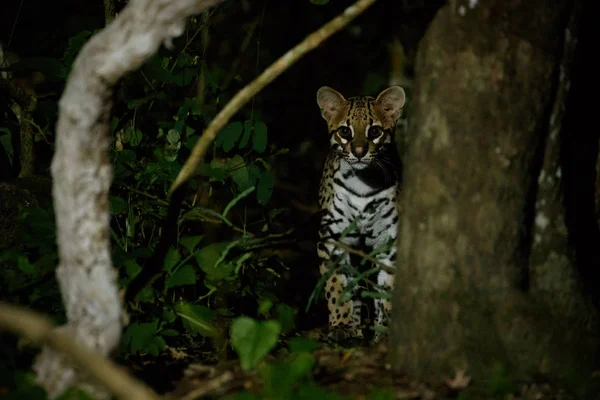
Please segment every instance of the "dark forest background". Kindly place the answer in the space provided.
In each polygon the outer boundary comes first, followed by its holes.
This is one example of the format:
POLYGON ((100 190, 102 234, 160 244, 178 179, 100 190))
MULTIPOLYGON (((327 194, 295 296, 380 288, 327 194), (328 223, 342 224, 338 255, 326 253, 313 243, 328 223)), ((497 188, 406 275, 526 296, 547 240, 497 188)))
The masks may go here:
MULTIPOLYGON (((137 365, 164 354, 166 347, 187 346, 188 352, 209 362, 231 358, 234 350, 221 344, 228 338, 232 319, 247 315, 259 321, 278 320, 277 337, 308 331, 326 325, 325 302, 318 302, 319 275, 315 249, 317 188, 328 147, 327 129, 316 104, 316 92, 322 85, 331 86, 348 97, 361 94, 375 95, 394 82, 406 87, 408 99, 404 118, 410 120, 415 57, 420 41, 444 0, 379 0, 346 28, 299 61, 265 89, 230 122, 244 124, 244 133, 254 124, 252 143, 258 124, 267 128, 265 149, 255 142, 243 150, 235 125, 221 135, 200 176, 192 184, 178 231, 183 240, 173 251, 161 276, 131 304, 132 324, 125 333, 119 360, 137 365), (227 263, 225 276, 204 268, 202 263, 214 265, 227 263), (201 322, 205 328, 186 324, 181 314, 201 322), (222 221, 223 211, 234 200, 228 215, 233 227, 222 221), (230 244, 234 250, 220 261, 218 255, 230 244), (259 187, 257 195, 246 193, 253 183, 259 187), (243 177, 233 162, 242 161, 243 177), (233 141, 233 150, 226 150, 228 141, 233 141), (198 266, 185 263, 196 258, 198 266), (252 233, 248 239, 241 231, 252 233)), ((116 175, 111 200, 115 266, 119 269, 121 288, 125 288, 151 254, 160 236, 160 226, 166 214, 166 191, 198 136, 225 103, 277 58, 354 2, 346 0, 332 0, 321 5, 307 0, 227 1, 208 13, 208 32, 202 30, 203 16, 195 17, 172 51, 162 48, 157 57, 119 83, 114 98, 113 133, 122 135, 125 154, 116 142, 110 147, 116 175), (174 162, 165 161, 164 140, 169 129, 179 130, 182 145, 174 162), (207 79, 202 104, 194 103, 201 74, 207 79)), ((105 26, 105 10, 102 1, 76 0, 11 0, 3 2, 0 14, 0 39, 6 51, 18 54, 21 60, 13 74, 25 80, 40 72, 45 78, 34 87, 38 102, 32 118, 36 123, 34 175, 18 178, 21 169, 19 125, 6 92, 0 93, 0 135, 6 136, 0 150, 0 179, 3 183, 0 208, 3 212, 0 255, 0 298, 51 314, 57 323, 64 321, 53 271, 56 261, 49 173, 59 98, 73 57, 89 35, 105 26)), ((600 136, 596 121, 598 69, 594 1, 584 3, 563 128, 562 161, 565 189, 564 198, 569 236, 587 294, 600 306, 599 203, 596 163, 600 136)), ((0 363, 0 387, 11 388, 23 383, 34 353, 32 349, 17 353, 17 339, 3 334, 0 349, 7 361, 0 363)), ((165 371, 158 366, 135 370, 148 381, 165 371)), ((401 152, 410 138, 404 119, 399 130, 401 152)), ((170 390, 181 371, 170 379, 155 385, 158 391, 170 390)), ((456 152, 456 160, 470 155, 456 152)), ((116 1, 117 12, 124 4, 116 1)))

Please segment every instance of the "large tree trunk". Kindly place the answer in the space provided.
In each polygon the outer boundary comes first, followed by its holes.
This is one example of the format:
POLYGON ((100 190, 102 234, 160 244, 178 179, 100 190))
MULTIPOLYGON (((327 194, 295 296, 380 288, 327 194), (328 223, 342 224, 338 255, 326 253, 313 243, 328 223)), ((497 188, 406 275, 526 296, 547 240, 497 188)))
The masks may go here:
MULTIPOLYGON (((170 46, 170 41, 184 31, 187 17, 203 11, 223 0, 133 0, 115 20, 86 44, 77 58, 60 102, 60 113, 57 125, 56 151, 52 162, 53 194, 57 224, 57 233, 60 261, 57 276, 69 322, 60 329, 72 334, 79 343, 106 355, 115 349, 119 342, 124 319, 117 290, 116 273, 112 266, 110 249, 108 193, 112 178, 112 169, 108 155, 110 141, 109 130, 112 91, 114 86, 125 74, 138 68, 164 43, 170 46)), ((39 383, 43 385, 52 399, 72 385, 79 385, 97 398, 108 398, 109 394, 88 376, 75 369, 66 357, 49 348, 44 348, 35 365, 39 383)))
POLYGON ((451 374, 464 368, 472 375, 490 379, 490 366, 501 362, 519 377, 543 372, 557 376, 591 366, 596 348, 596 315, 578 290, 578 276, 569 256, 563 217, 560 174, 557 166, 558 150, 556 135, 560 128, 564 87, 573 25, 582 2, 529 0, 491 0, 483 2, 454 1, 440 10, 421 44, 417 64, 417 73, 404 180, 399 255, 393 306, 392 351, 396 368, 412 374, 451 374))

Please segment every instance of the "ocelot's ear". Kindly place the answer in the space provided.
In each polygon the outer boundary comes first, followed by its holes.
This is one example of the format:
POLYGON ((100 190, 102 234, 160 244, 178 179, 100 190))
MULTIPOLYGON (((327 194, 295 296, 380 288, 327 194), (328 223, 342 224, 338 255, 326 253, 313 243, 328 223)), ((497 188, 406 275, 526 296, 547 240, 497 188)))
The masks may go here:
POLYGON ((317 102, 320 108, 322 117, 329 123, 333 116, 334 116, 342 110, 346 102, 346 100, 340 93, 333 89, 326 86, 322 86, 317 92, 317 102))
POLYGON ((375 102, 375 105, 382 117, 387 118, 391 124, 395 123, 401 115, 402 109, 405 103, 405 91, 399 86, 392 86, 380 93, 375 102))

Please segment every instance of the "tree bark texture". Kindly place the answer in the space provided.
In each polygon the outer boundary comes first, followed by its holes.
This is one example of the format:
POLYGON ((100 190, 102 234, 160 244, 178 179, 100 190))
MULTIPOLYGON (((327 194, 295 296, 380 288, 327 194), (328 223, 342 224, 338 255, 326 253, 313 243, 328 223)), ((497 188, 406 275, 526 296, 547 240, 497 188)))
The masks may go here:
MULTIPOLYGON (((156 51, 162 43, 169 47, 173 38, 184 32, 186 17, 200 13, 222 0, 133 0, 115 20, 86 44, 77 58, 59 104, 60 112, 57 126, 56 149, 52 164, 54 206, 56 211, 57 233, 60 263, 57 269, 57 276, 69 322, 59 329, 69 332, 80 343, 105 355, 115 349, 119 343, 124 317, 117 291, 116 272, 112 267, 109 237, 109 212, 108 193, 112 178, 112 169, 108 155, 110 139, 109 123, 113 87, 125 74, 136 69, 156 51)), ((82 373, 74 369, 65 357, 46 347, 39 356, 34 367, 38 375, 38 382, 45 387, 50 397, 54 398, 70 386, 77 384, 90 392, 95 398, 109 398, 107 392, 82 373)))
MULTIPOLYGON (((438 374, 453 376, 454 372, 465 369, 474 377, 491 378, 489 368, 495 363, 503 363, 517 376, 545 373, 560 376, 591 364, 595 344, 592 325, 578 325, 578 330, 564 336, 567 327, 571 329, 565 310, 535 293, 564 289, 546 283, 562 274, 570 275, 574 269, 563 246, 557 254, 561 261, 548 271, 537 248, 532 248, 533 236, 540 234, 539 228, 551 223, 543 219, 534 224, 536 195, 554 208, 545 218, 553 217, 552 230, 559 233, 560 244, 566 246, 559 197, 546 196, 544 190, 560 190, 560 186, 547 187, 536 183, 543 163, 552 164, 553 154, 544 162, 544 152, 559 151, 550 142, 560 127, 559 120, 551 121, 559 91, 566 30, 574 3, 564 0, 548 3, 541 0, 493 0, 476 2, 457 0, 442 8, 437 14, 420 46, 410 124, 410 139, 405 164, 399 255, 393 306, 392 347, 395 368, 415 375, 438 374)), ((557 174, 556 165, 546 173, 557 174)))

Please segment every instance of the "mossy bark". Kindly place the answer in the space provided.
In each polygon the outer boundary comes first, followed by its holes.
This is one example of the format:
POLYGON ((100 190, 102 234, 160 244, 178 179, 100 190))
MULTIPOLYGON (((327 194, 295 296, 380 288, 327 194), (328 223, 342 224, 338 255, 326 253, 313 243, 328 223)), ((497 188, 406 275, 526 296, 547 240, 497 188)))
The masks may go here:
MULTIPOLYGON (((538 267, 530 277, 535 204, 538 187, 537 183, 559 85, 566 29, 575 3, 563 0, 550 3, 540 0, 491 0, 481 2, 453 1, 439 11, 422 42, 418 55, 415 93, 409 129, 411 138, 406 155, 398 265, 395 288, 391 346, 395 369, 419 376, 434 374, 452 376, 457 370, 466 369, 472 377, 488 378, 493 363, 503 363, 518 378, 540 373, 561 376, 590 367, 596 350, 595 327, 589 324, 570 326, 570 318, 555 311, 556 307, 530 289, 542 285, 544 270, 538 267)), ((558 268, 572 269, 569 258, 558 268)))

